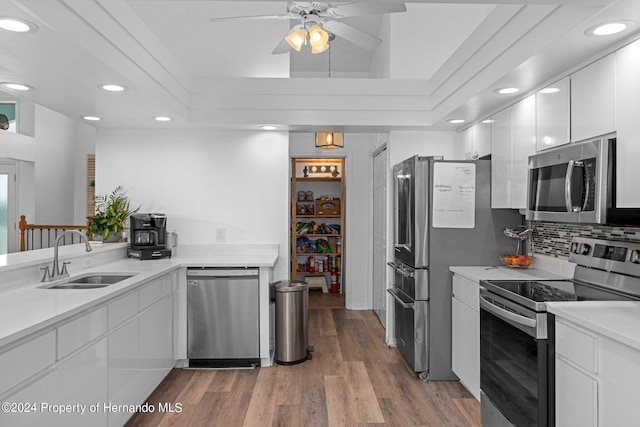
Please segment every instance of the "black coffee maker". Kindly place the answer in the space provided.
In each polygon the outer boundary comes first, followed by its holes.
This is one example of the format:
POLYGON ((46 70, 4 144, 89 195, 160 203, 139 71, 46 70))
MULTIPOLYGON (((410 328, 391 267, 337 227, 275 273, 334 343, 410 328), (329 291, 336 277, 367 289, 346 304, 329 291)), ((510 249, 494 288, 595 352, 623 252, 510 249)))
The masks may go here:
POLYGON ((128 250, 128 256, 134 258, 138 258, 142 260, 166 258, 171 256, 171 250, 166 247, 166 215, 161 213, 137 213, 130 216, 130 247, 128 250))

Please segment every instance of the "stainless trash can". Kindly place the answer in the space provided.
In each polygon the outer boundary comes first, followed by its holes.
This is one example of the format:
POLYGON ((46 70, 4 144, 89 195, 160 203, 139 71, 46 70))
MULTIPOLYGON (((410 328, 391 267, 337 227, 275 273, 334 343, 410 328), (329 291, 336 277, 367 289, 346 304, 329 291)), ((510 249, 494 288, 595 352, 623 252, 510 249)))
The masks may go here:
POLYGON ((275 353, 275 362, 283 365, 291 365, 303 362, 310 358, 308 342, 308 287, 305 282, 293 281, 283 281, 275 283, 275 308, 276 312, 275 327, 276 342, 275 353))

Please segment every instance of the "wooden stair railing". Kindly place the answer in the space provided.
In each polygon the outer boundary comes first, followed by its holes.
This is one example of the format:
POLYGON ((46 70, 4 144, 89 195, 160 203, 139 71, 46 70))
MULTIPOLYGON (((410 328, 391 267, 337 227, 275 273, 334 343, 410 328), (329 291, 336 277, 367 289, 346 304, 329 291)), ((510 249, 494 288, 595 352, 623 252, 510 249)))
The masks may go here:
MULTIPOLYGON (((25 215, 21 215, 19 223, 20 235, 20 251, 53 247, 58 236, 65 231, 74 230, 86 233, 87 225, 44 225, 28 224, 25 215), (39 235, 39 239, 36 239, 36 235, 39 235)), ((78 237, 72 235, 66 236, 62 239, 62 245, 78 243, 82 243, 78 237)))

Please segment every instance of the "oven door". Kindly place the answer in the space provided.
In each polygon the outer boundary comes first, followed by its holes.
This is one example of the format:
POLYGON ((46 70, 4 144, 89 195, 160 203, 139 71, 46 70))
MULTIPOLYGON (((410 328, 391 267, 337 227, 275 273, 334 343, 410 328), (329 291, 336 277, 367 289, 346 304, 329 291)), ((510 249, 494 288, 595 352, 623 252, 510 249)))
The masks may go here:
POLYGON ((394 317, 395 325, 395 335, 398 349, 408 364, 412 367, 415 372, 421 373, 421 378, 426 378, 428 371, 428 318, 429 302, 422 300, 414 300, 396 288, 391 288, 386 291, 393 296, 395 313, 394 317))
POLYGON ((609 182, 610 158, 609 153, 613 139, 600 138, 596 140, 572 144, 538 154, 529 158, 527 219, 534 220, 582 223, 604 223, 606 219, 606 209, 610 194, 609 182))
POLYGON ((546 321, 545 313, 536 313, 481 288, 480 303, 480 333, 481 409, 482 425, 492 426, 510 424, 521 427, 547 425, 547 354, 546 321))

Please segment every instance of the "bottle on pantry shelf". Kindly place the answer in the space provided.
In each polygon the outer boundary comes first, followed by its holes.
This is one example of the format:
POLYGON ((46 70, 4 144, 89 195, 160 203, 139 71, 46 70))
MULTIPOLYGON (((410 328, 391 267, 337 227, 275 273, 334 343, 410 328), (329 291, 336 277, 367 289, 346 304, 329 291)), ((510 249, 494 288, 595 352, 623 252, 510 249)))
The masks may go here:
POLYGON ((342 238, 338 237, 336 243, 336 251, 338 254, 341 253, 341 239, 342 238))

